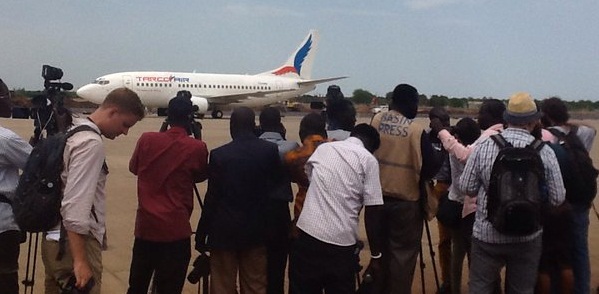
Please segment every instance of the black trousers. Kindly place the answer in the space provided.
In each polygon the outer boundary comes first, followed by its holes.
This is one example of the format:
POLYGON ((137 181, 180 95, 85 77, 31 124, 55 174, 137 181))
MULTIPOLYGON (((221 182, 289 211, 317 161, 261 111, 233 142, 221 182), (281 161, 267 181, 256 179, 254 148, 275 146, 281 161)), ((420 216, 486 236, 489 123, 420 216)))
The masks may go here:
POLYGON ((10 294, 16 294, 19 292, 18 273, 18 259, 20 250, 21 234, 19 231, 11 230, 0 233, 0 292, 10 294))
POLYGON ((272 200, 268 204, 267 212, 269 220, 266 246, 267 250, 267 294, 284 294, 285 269, 286 269, 290 245, 289 232, 291 224, 291 220, 288 202, 284 201, 272 200))
POLYGON ((134 242, 133 252, 129 280, 129 285, 128 294, 147 294, 153 272, 157 293, 181 293, 183 288, 191 255, 191 243, 189 238, 182 240, 171 242, 157 242, 147 241, 136 238, 134 242))
POLYGON ((355 246, 339 246, 326 243, 316 239, 301 231, 299 238, 293 243, 290 255, 289 278, 290 294, 321 294, 323 289, 328 294, 339 294, 354 293, 356 289, 355 279, 356 267, 355 246))

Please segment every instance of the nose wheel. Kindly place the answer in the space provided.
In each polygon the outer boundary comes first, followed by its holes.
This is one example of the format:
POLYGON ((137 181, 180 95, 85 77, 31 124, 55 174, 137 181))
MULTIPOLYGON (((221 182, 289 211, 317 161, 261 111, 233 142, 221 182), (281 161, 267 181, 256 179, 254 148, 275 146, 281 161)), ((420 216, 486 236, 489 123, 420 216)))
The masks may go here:
POLYGON ((221 119, 223 116, 223 112, 220 110, 213 110, 211 114, 212 118, 217 119, 221 119))

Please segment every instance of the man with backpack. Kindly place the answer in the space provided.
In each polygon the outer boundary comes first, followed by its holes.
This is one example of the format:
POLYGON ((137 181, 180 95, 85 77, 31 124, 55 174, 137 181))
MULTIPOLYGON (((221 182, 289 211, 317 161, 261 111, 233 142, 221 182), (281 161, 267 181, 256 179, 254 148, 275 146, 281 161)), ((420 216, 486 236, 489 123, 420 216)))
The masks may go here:
POLYGON ((552 149, 533 137, 530 133, 537 127, 541 114, 531 96, 526 93, 517 93, 510 97, 504 118, 508 126, 501 134, 495 135, 479 143, 469 157, 459 182, 459 188, 466 194, 479 195, 472 240, 469 292, 474 293, 492 293, 501 268, 506 266, 506 293, 532 293, 536 282, 534 278, 537 273, 541 249, 542 222, 541 217, 543 207, 547 205, 557 206, 565 200, 565 191, 557 159, 552 149))
POLYGON ((44 234, 42 242, 42 257, 45 268, 45 293, 60 293, 61 287, 69 286, 69 280, 75 280, 75 287, 88 290, 92 293, 100 293, 102 272, 101 251, 106 238, 105 217, 106 199, 105 186, 108 169, 105 160, 105 154, 102 136, 112 140, 122 134, 126 135, 129 129, 144 117, 144 108, 137 94, 126 88, 117 88, 109 93, 101 105, 87 118, 74 118, 71 130, 81 125, 90 126, 90 130, 77 132, 67 139, 63 154, 64 166, 61 176, 63 191, 63 196, 60 210, 62 218, 61 224, 44 234))
POLYGON ((544 114, 542 119, 543 125, 556 137, 553 142, 563 146, 567 164, 562 172, 566 193, 566 198, 571 206, 571 221, 570 225, 571 231, 571 253, 570 257, 574 274, 574 293, 590 293, 590 265, 588 244, 589 211, 597 190, 597 171, 594 167, 589 155, 596 133, 596 129, 583 125, 576 125, 569 123, 569 116, 567 108, 563 101, 555 96, 543 101, 541 109, 544 114))
MULTIPOLYGON (((6 128, 0 126, 0 287, 2 293, 15 294, 19 293, 18 270, 18 261, 21 238, 21 233, 15 220, 13 211, 11 205, 14 194, 19 178, 19 170, 24 168, 28 157, 32 148, 28 143, 12 131, 6 128)), ((0 117, 10 117, 11 112, 8 89, 0 79, 0 117)))

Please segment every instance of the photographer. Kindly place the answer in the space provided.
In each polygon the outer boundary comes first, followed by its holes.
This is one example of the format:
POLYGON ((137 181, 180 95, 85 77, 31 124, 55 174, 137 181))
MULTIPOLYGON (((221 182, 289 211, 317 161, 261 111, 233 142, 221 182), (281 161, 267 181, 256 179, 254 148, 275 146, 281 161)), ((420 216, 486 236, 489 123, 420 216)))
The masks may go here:
MULTIPOLYGON (((12 131, 6 128, 0 127, 0 288, 4 293, 11 294, 17 294, 19 291, 18 274, 18 266, 19 246, 21 239, 21 235, 18 227, 15 221, 11 203, 19 178, 19 170, 24 168, 32 147, 24 140, 12 131)), ((10 117, 10 100, 7 87, 0 78, 0 117, 10 117)))
POLYGON ((130 161, 129 170, 138 177, 138 192, 139 206, 137 212, 134 244, 130 272, 128 293, 147 293, 153 272, 157 293, 181 293, 183 287, 191 253, 190 237, 192 232, 189 221, 193 208, 193 184, 205 180, 207 176, 207 161, 208 153, 206 145, 203 141, 188 136, 188 130, 192 120, 193 108, 191 100, 186 95, 178 95, 169 101, 167 122, 171 127, 163 132, 145 132, 139 139, 135 150, 130 161))
POLYGON ((44 234, 41 251, 46 274, 45 293, 58 293, 60 288, 68 284, 72 274, 76 279, 75 287, 79 289, 88 289, 93 294, 101 293, 102 275, 102 257, 101 248, 105 245, 106 229, 106 201, 105 186, 108 173, 103 138, 112 140, 121 135, 126 135, 133 126, 144 117, 144 108, 137 94, 128 88, 117 88, 108 93, 102 104, 87 118, 73 118, 73 129, 84 124, 94 130, 75 133, 67 139, 64 154, 64 169, 61 175, 64 184, 61 211, 63 230, 59 225, 44 234), (65 253, 58 259, 59 253, 65 253), (68 238, 62 238, 63 233, 68 238), (63 252, 62 248, 69 248, 63 252))

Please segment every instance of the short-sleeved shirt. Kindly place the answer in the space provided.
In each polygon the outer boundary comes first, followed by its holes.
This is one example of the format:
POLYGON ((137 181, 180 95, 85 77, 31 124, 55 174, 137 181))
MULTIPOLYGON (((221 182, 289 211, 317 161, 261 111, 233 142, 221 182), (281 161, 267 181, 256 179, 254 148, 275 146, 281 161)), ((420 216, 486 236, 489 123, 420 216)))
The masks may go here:
POLYGON ((299 217, 297 226, 306 233, 323 242, 340 246, 349 246, 356 243, 358 231, 359 214, 363 206, 382 205, 383 201, 379 176, 379 167, 376 158, 365 148, 360 140, 353 136, 343 141, 332 142, 320 145, 306 163, 306 170, 310 183, 302 212, 299 217))

